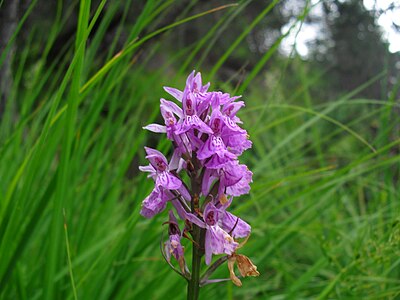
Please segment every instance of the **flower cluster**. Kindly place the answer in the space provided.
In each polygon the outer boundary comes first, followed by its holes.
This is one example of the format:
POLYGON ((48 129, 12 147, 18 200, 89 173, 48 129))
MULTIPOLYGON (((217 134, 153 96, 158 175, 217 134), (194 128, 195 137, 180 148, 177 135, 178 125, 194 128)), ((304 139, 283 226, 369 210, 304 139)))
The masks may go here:
MULTIPOLYGON (((248 238, 252 227, 243 220, 227 211, 234 197, 249 193, 252 173, 247 166, 239 163, 238 158, 244 151, 252 146, 246 131, 238 125, 243 124, 236 114, 244 105, 244 101, 236 101, 241 97, 232 97, 227 93, 208 91, 210 84, 202 85, 201 74, 193 71, 188 77, 183 91, 169 87, 163 88, 177 101, 160 100, 160 109, 165 125, 151 124, 143 128, 156 133, 166 133, 167 138, 173 142, 173 152, 170 162, 160 151, 145 147, 149 165, 140 167, 141 171, 148 172, 155 183, 154 189, 142 204, 141 214, 148 219, 163 211, 169 201, 185 224, 184 230, 180 230, 178 222, 172 210, 169 213, 169 239, 165 244, 164 252, 168 263, 172 255, 179 263, 181 274, 189 274, 185 261, 181 240, 184 236, 193 241, 193 247, 198 247, 205 256, 205 264, 210 265, 213 255, 226 254, 232 281, 238 285, 242 285, 233 272, 233 262, 244 256, 235 253, 239 247, 238 238, 248 238), (195 241, 188 236, 195 226, 204 233, 195 241), (187 173, 186 177, 181 173, 187 173)), ((247 257, 246 269, 251 268, 253 272, 245 272, 238 266, 241 274, 256 276, 258 273, 255 267, 247 257)))

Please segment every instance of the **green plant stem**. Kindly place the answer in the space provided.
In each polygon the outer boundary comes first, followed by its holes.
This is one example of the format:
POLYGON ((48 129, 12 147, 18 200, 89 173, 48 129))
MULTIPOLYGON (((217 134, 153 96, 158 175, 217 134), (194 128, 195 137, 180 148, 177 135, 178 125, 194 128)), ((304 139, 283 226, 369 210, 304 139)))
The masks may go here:
MULTIPOLYGON (((204 244, 205 230, 194 224, 193 223, 192 236, 193 240, 192 261, 191 279, 188 283, 188 287, 187 300, 197 300, 199 296, 200 284, 201 258, 203 254, 204 244)), ((194 168, 198 169, 190 174, 191 180, 191 194, 192 198, 191 205, 191 212, 196 215, 199 208, 199 196, 201 189, 201 185, 203 174, 202 172, 198 170, 200 163, 194 154, 192 161, 194 168)))
POLYGON ((201 259, 202 254, 200 249, 198 245, 202 244, 201 243, 201 228, 196 225, 193 225, 193 239, 196 243, 193 244, 192 259, 192 265, 191 278, 188 283, 188 287, 187 300, 197 300, 199 296, 200 285, 199 284, 200 279, 201 259))

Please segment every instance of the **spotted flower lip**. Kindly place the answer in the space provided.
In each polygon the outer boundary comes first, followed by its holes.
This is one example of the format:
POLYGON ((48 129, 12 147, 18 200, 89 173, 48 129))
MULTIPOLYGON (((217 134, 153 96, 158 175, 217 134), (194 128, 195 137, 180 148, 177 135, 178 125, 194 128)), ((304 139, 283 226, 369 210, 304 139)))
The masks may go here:
POLYGON ((224 167, 220 172, 221 174, 220 178, 219 195, 223 193, 232 196, 240 196, 249 193, 250 189, 250 184, 252 181, 252 172, 248 170, 247 165, 240 165, 237 160, 227 163, 224 167))
POLYGON ((168 162, 164 155, 160 152, 157 150, 147 147, 145 147, 145 150, 147 154, 146 158, 148 159, 150 163, 157 172, 163 172, 167 170, 168 170, 168 162))
POLYGON ((181 180, 170 173, 171 172, 164 172, 160 173, 156 180, 156 185, 157 187, 160 186, 166 189, 172 190, 176 190, 180 188, 182 185, 182 184, 181 180))
POLYGON ((226 254, 230 255, 234 252, 238 245, 230 235, 219 226, 212 226, 207 228, 206 232, 205 241, 205 262, 208 266, 211 262, 212 254, 226 254))
POLYGON ((212 114, 210 120, 211 127, 215 135, 226 136, 237 134, 245 134, 247 131, 243 129, 238 126, 234 120, 233 120, 228 116, 223 114, 219 109, 215 109, 212 114))
POLYGON ((203 85, 201 74, 194 71, 187 76, 185 88, 163 87, 172 99, 160 98, 161 124, 152 123, 143 128, 155 133, 164 133, 172 145, 170 161, 158 150, 145 146, 146 158, 150 163, 146 166, 139 166, 140 170, 148 173, 148 177, 154 180, 154 188, 143 201, 140 213, 147 218, 151 218, 165 210, 167 206, 171 206, 173 210, 169 210, 168 239, 162 241, 161 250, 168 264, 178 273, 194 286, 201 286, 200 281, 194 282, 199 276, 192 275, 186 263, 182 239, 187 237, 192 243, 192 258, 200 262, 203 253, 205 263, 210 266, 206 274, 209 274, 220 260, 227 260, 230 277, 236 285, 241 286, 241 282, 234 272, 235 263, 243 276, 258 276, 257 268, 246 256, 236 253, 241 246, 240 239, 247 240, 251 232, 251 226, 241 218, 228 211, 235 197, 249 193, 252 180, 252 172, 243 164, 239 162, 240 155, 246 150, 253 147, 246 130, 242 128, 242 120, 236 115, 245 104, 243 100, 238 101, 241 97, 218 91, 209 91, 210 83, 203 85), (212 264, 213 256, 223 256, 212 264), (180 218, 175 217, 174 210, 180 218), (173 265, 178 263, 179 269, 173 265))
POLYGON ((219 168, 227 163, 237 158, 233 153, 228 151, 221 137, 213 135, 211 135, 199 150, 197 157, 201 160, 204 160, 208 158, 212 158, 205 163, 205 167, 213 169, 219 168))
POLYGON ((232 153, 233 153, 238 156, 239 156, 246 150, 252 147, 252 143, 248 138, 248 137, 247 133, 240 133, 238 134, 230 135, 224 138, 225 142, 225 143, 232 153))
POLYGON ((202 86, 201 74, 199 73, 192 72, 187 79, 185 89, 182 95, 182 107, 184 116, 176 133, 177 134, 181 134, 189 131, 190 130, 195 129, 201 132, 210 134, 213 132, 208 125, 202 120, 198 114, 198 108, 204 100, 205 94, 207 90, 209 85, 202 86))
POLYGON ((192 214, 186 214, 185 218, 200 227, 206 229, 205 238, 205 261, 208 266, 211 262, 212 254, 226 254, 231 255, 235 251, 239 244, 234 239, 234 237, 240 238, 242 237, 246 237, 250 234, 251 226, 239 218, 223 210, 217 209, 214 204, 208 203, 205 208, 203 214, 203 220, 201 220, 192 214), (233 231, 230 235, 226 230, 233 231))
POLYGON ((230 255, 234 252, 238 245, 238 243, 234 241, 233 237, 223 229, 220 225, 220 215, 225 213, 218 210, 212 203, 208 203, 204 210, 203 217, 205 225, 206 230, 205 241, 205 262, 208 266, 211 262, 212 254, 226 254, 230 255))
POLYGON ((212 131, 198 116, 194 114, 195 115, 186 115, 182 122, 180 123, 178 128, 175 134, 179 135, 180 134, 188 132, 189 130, 196 129, 200 131, 201 132, 210 134, 213 132, 212 131))
POLYGON ((171 101, 166 100, 162 98, 160 100, 160 110, 166 124, 171 124, 171 119, 176 122, 175 116, 182 119, 183 113, 182 109, 178 106, 178 105, 171 101))
MULTIPOLYGON (((222 111, 224 114, 231 118, 232 118, 236 117, 236 113, 243 107, 245 106, 244 101, 239 101, 235 102, 230 102, 224 105, 222 111)), ((233 120, 237 122, 235 119, 233 120)))
POLYGON ((170 173, 169 168, 168 161, 162 153, 157 150, 147 147, 145 147, 146 153, 149 154, 145 157, 149 160, 150 164, 149 166, 139 168, 143 171, 150 171, 151 175, 155 180, 156 184, 156 188, 162 187, 168 190, 175 190, 180 188, 183 182, 177 177, 170 173))
POLYGON ((167 133, 167 137, 171 140, 175 140, 176 138, 175 134, 177 122, 177 117, 182 119, 183 114, 182 110, 179 106, 172 102, 161 98, 160 101, 160 108, 161 114, 164 119, 165 125, 155 124, 150 124, 142 128, 157 133, 167 133))
POLYGON ((181 243, 182 236, 180 231, 178 222, 172 210, 169 210, 169 218, 168 227, 169 237, 168 241, 164 245, 166 258, 169 262, 172 255, 178 262, 182 273, 186 273, 186 264, 184 254, 184 248, 181 243))
POLYGON ((170 194, 167 191, 154 189, 150 194, 150 195, 146 197, 142 203, 142 207, 140 213, 143 216, 147 218, 151 218, 165 209, 167 201, 171 198, 172 198, 170 194))

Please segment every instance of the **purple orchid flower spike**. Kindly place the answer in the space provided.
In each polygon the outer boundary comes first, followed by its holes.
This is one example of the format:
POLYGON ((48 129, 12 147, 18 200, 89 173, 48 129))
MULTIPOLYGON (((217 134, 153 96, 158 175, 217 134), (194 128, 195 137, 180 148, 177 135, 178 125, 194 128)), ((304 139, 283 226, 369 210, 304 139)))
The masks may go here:
POLYGON ((251 227, 248 223, 228 211, 234 197, 249 193, 252 180, 252 172, 243 164, 239 164, 239 156, 252 145, 246 130, 241 127, 242 122, 237 115, 239 111, 244 105, 244 101, 236 101, 239 97, 216 91, 208 91, 210 84, 203 85, 201 74, 194 71, 186 79, 186 85, 182 90, 171 87, 164 87, 165 91, 176 100, 171 101, 164 99, 160 99, 160 109, 165 125, 149 124, 143 128, 156 133, 164 133, 172 143, 172 155, 170 161, 159 151, 151 148, 145 147, 149 165, 138 167, 142 171, 148 173, 155 183, 153 189, 143 202, 140 213, 147 218, 151 218, 171 206, 176 212, 184 226, 182 232, 172 210, 169 211, 169 238, 162 246, 162 252, 169 265, 188 281, 188 299, 198 299, 199 287, 205 283, 220 282, 226 279, 208 279, 222 263, 228 261, 230 279, 238 286, 243 285, 232 269, 236 263, 242 276, 258 276, 259 272, 249 258, 236 252, 247 240, 250 235, 251 227), (187 267, 182 238, 187 238, 192 244, 191 271, 187 267), (200 273, 203 254, 205 258, 205 263, 210 266, 201 279, 200 273), (178 261, 180 272, 171 262, 172 257, 178 261), (221 256, 212 263, 213 254, 221 256), (245 239, 244 243, 238 239, 245 239))

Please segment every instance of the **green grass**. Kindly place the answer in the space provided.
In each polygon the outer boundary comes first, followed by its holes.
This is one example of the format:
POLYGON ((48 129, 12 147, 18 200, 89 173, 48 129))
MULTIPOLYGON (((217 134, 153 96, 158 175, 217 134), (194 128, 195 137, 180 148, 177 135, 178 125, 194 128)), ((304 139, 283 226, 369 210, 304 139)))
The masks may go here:
MULTIPOLYGON (((200 55, 209 49, 214 34, 208 34, 191 47, 176 50, 163 65, 151 66, 152 59, 163 52, 165 40, 178 26, 196 19, 209 23, 213 10, 200 13, 188 9, 169 25, 161 25, 165 14, 174 10, 173 1, 147 1, 134 26, 127 27, 126 15, 122 17, 114 40, 107 53, 99 47, 119 6, 136 4, 111 1, 103 17, 98 18, 104 8, 105 0, 96 8, 88 1, 80 1, 76 36, 66 43, 63 53, 48 63, 46 59, 53 42, 66 20, 57 16, 43 52, 37 50, 35 62, 29 62, 30 50, 41 33, 33 28, 25 48, 19 49, 11 98, 19 106, 17 118, 8 110, 0 126, 0 299, 185 299, 186 283, 164 263, 159 249, 166 213, 147 221, 139 215, 140 203, 152 189, 152 182, 136 171, 138 165, 145 164, 143 146, 148 145, 165 150, 169 147, 165 137, 146 132, 140 127, 159 119, 158 98, 167 96, 162 89, 164 85, 181 87, 192 66, 197 66, 207 80, 215 74, 252 28, 271 9, 267 6, 258 19, 239 32, 237 39, 211 70, 203 69, 191 54, 194 48, 200 55), (117 49, 117 41, 123 29, 129 33, 123 49, 117 49)), ((259 278, 244 279, 240 289, 227 282, 207 286, 201 289, 201 299, 396 299, 400 294, 399 144, 398 115, 399 102, 394 91, 387 99, 371 100, 356 98, 357 90, 334 100, 313 99, 310 89, 323 75, 312 78, 304 63, 296 59, 287 62, 300 70, 295 74, 289 73, 287 67, 273 69, 278 79, 268 90, 259 83, 262 78, 261 68, 276 51, 274 46, 263 57, 250 74, 251 80, 237 86, 214 81, 212 87, 221 86, 230 93, 238 88, 247 104, 240 115, 253 141, 253 147, 242 159, 254 173, 251 194, 235 200, 232 209, 252 225, 253 233, 242 252, 252 259, 261 273, 259 278), (296 86, 290 96, 285 95, 285 79, 293 75, 296 86)), ((222 23, 212 29, 220 36, 249 4, 243 1, 234 6, 219 7, 222 23)), ((374 81, 383 80, 384 74, 378 74, 358 89, 362 90, 374 81)), ((222 278, 229 276, 224 265, 214 276, 222 278)), ((186 249, 189 254, 190 246, 186 241, 186 249)))

